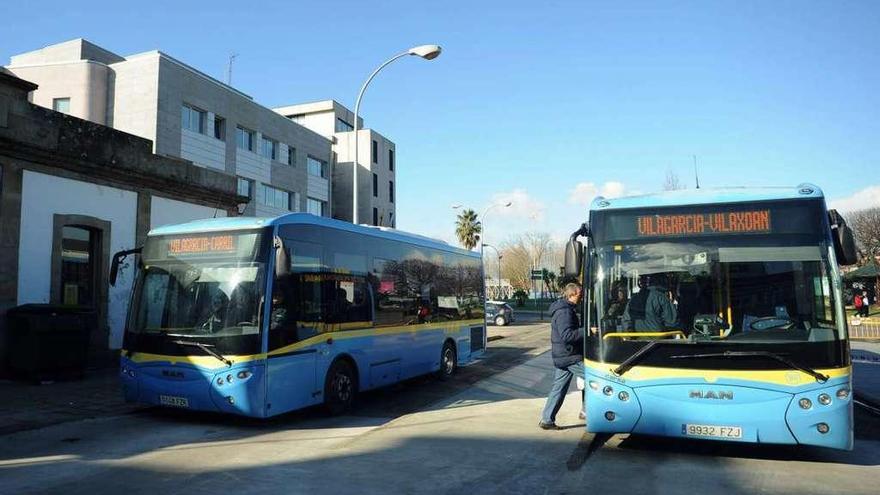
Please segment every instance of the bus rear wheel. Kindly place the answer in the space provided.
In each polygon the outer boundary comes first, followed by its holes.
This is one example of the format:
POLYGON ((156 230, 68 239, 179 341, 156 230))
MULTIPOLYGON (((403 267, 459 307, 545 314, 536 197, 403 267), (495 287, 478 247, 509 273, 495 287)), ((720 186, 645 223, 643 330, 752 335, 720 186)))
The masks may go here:
POLYGON ((351 365, 345 360, 337 360, 329 369, 325 380, 324 401, 325 409, 332 415, 336 415, 341 414, 350 410, 353 404, 357 388, 356 384, 354 371, 351 365))
POLYGON ((457 354, 454 345, 450 342, 445 342, 441 352, 440 369, 438 373, 439 379, 443 381, 449 380, 457 371, 457 354))

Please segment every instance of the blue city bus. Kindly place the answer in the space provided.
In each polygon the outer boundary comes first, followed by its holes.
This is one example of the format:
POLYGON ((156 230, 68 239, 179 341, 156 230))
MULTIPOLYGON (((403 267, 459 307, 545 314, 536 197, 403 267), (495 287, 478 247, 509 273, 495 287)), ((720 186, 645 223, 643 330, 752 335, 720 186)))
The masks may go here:
POLYGON ((486 344, 481 260, 479 255, 431 239, 386 228, 360 226, 307 214, 294 213, 271 219, 247 218, 211 219, 151 230, 142 248, 116 254, 110 280, 114 280, 121 260, 133 253, 139 254, 121 359, 122 384, 126 401, 263 418, 322 403, 332 414, 349 410, 357 393, 433 372, 443 379, 453 376, 458 365, 472 362, 484 352, 486 344))
POLYGON ((597 433, 621 433, 740 442, 810 445, 849 450, 854 443, 850 353, 838 265, 856 262, 852 232, 835 210, 827 210, 822 190, 808 183, 795 188, 740 188, 687 190, 613 199, 596 198, 590 206, 589 221, 573 234, 566 248, 566 275, 585 280, 584 312, 587 431, 597 433))

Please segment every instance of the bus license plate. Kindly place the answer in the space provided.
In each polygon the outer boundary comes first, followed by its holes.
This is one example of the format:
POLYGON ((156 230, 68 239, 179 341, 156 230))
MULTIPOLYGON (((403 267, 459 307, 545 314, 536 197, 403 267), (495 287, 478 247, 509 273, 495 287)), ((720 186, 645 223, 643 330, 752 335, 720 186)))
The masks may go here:
POLYGON ((685 424, 682 427, 682 432, 685 436, 702 437, 738 439, 742 439, 742 428, 737 426, 723 426, 711 425, 685 424))
POLYGON ((188 408, 189 406, 188 399, 184 397, 171 396, 163 395, 159 395, 160 404, 168 406, 188 408))

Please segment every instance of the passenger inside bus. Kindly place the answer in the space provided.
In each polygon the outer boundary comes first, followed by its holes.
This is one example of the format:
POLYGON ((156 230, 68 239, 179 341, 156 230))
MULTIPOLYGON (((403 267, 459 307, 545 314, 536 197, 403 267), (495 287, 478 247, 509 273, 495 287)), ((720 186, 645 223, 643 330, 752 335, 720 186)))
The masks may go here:
POLYGON ((647 332, 659 332, 676 328, 678 321, 677 309, 672 303, 672 299, 668 287, 668 277, 663 273, 648 275, 642 275, 638 282, 640 290, 629 300, 624 311, 623 320, 625 329, 630 331, 647 332))

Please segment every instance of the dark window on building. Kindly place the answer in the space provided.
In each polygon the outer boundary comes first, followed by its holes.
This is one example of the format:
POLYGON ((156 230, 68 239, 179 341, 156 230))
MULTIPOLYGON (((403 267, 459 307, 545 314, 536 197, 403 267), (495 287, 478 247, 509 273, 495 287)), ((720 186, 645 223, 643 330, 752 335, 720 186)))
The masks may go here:
POLYGON ((295 147, 291 146, 288 146, 288 156, 287 161, 288 165, 293 166, 295 166, 296 162, 296 151, 295 147))
POLYGON ((389 202, 393 203, 394 201, 394 183, 393 181, 389 181, 389 202))
POLYGON ((346 121, 340 118, 337 118, 335 127, 336 132, 350 132, 354 129, 353 125, 346 121))
POLYGON ((270 138, 263 136, 261 146, 261 155, 264 157, 272 160, 276 160, 277 158, 278 142, 270 138))
POLYGON ((378 143, 376 140, 372 140, 372 162, 374 163, 378 163, 378 143))
POLYGON ((254 151, 255 133, 245 128, 238 126, 236 129, 236 137, 237 147, 240 149, 250 151, 254 151))
POLYGON ((378 226, 379 225, 379 221, 378 210, 375 206, 372 211, 373 211, 373 224, 374 226, 378 226))
POLYGON ((99 239, 99 233, 91 229, 74 226, 64 226, 61 230, 62 235, 61 246, 60 299, 61 304, 91 307, 96 307, 96 289, 98 258, 97 250, 99 239))
POLYGON ((253 181, 251 180, 239 177, 237 184, 237 190, 238 194, 242 196, 246 196, 250 199, 254 198, 253 197, 253 181))
POLYGON ((372 189, 373 193, 373 197, 378 197, 378 176, 375 172, 372 175, 372 184, 373 188, 372 189))
POLYGON ((205 134, 206 132, 207 113, 194 107, 184 104, 181 113, 182 118, 181 123, 182 128, 198 133, 205 134))
POLYGON ((70 113, 70 97, 66 98, 53 98, 53 110, 64 113, 70 113))
POLYGON ((395 150, 393 149, 389 149, 388 156, 389 154, 389 169, 390 171, 394 171, 395 161, 395 150))
POLYGON ((225 141, 225 137, 226 135, 225 130, 225 126, 226 122, 225 119, 215 115, 214 122, 214 137, 219 140, 225 141))

